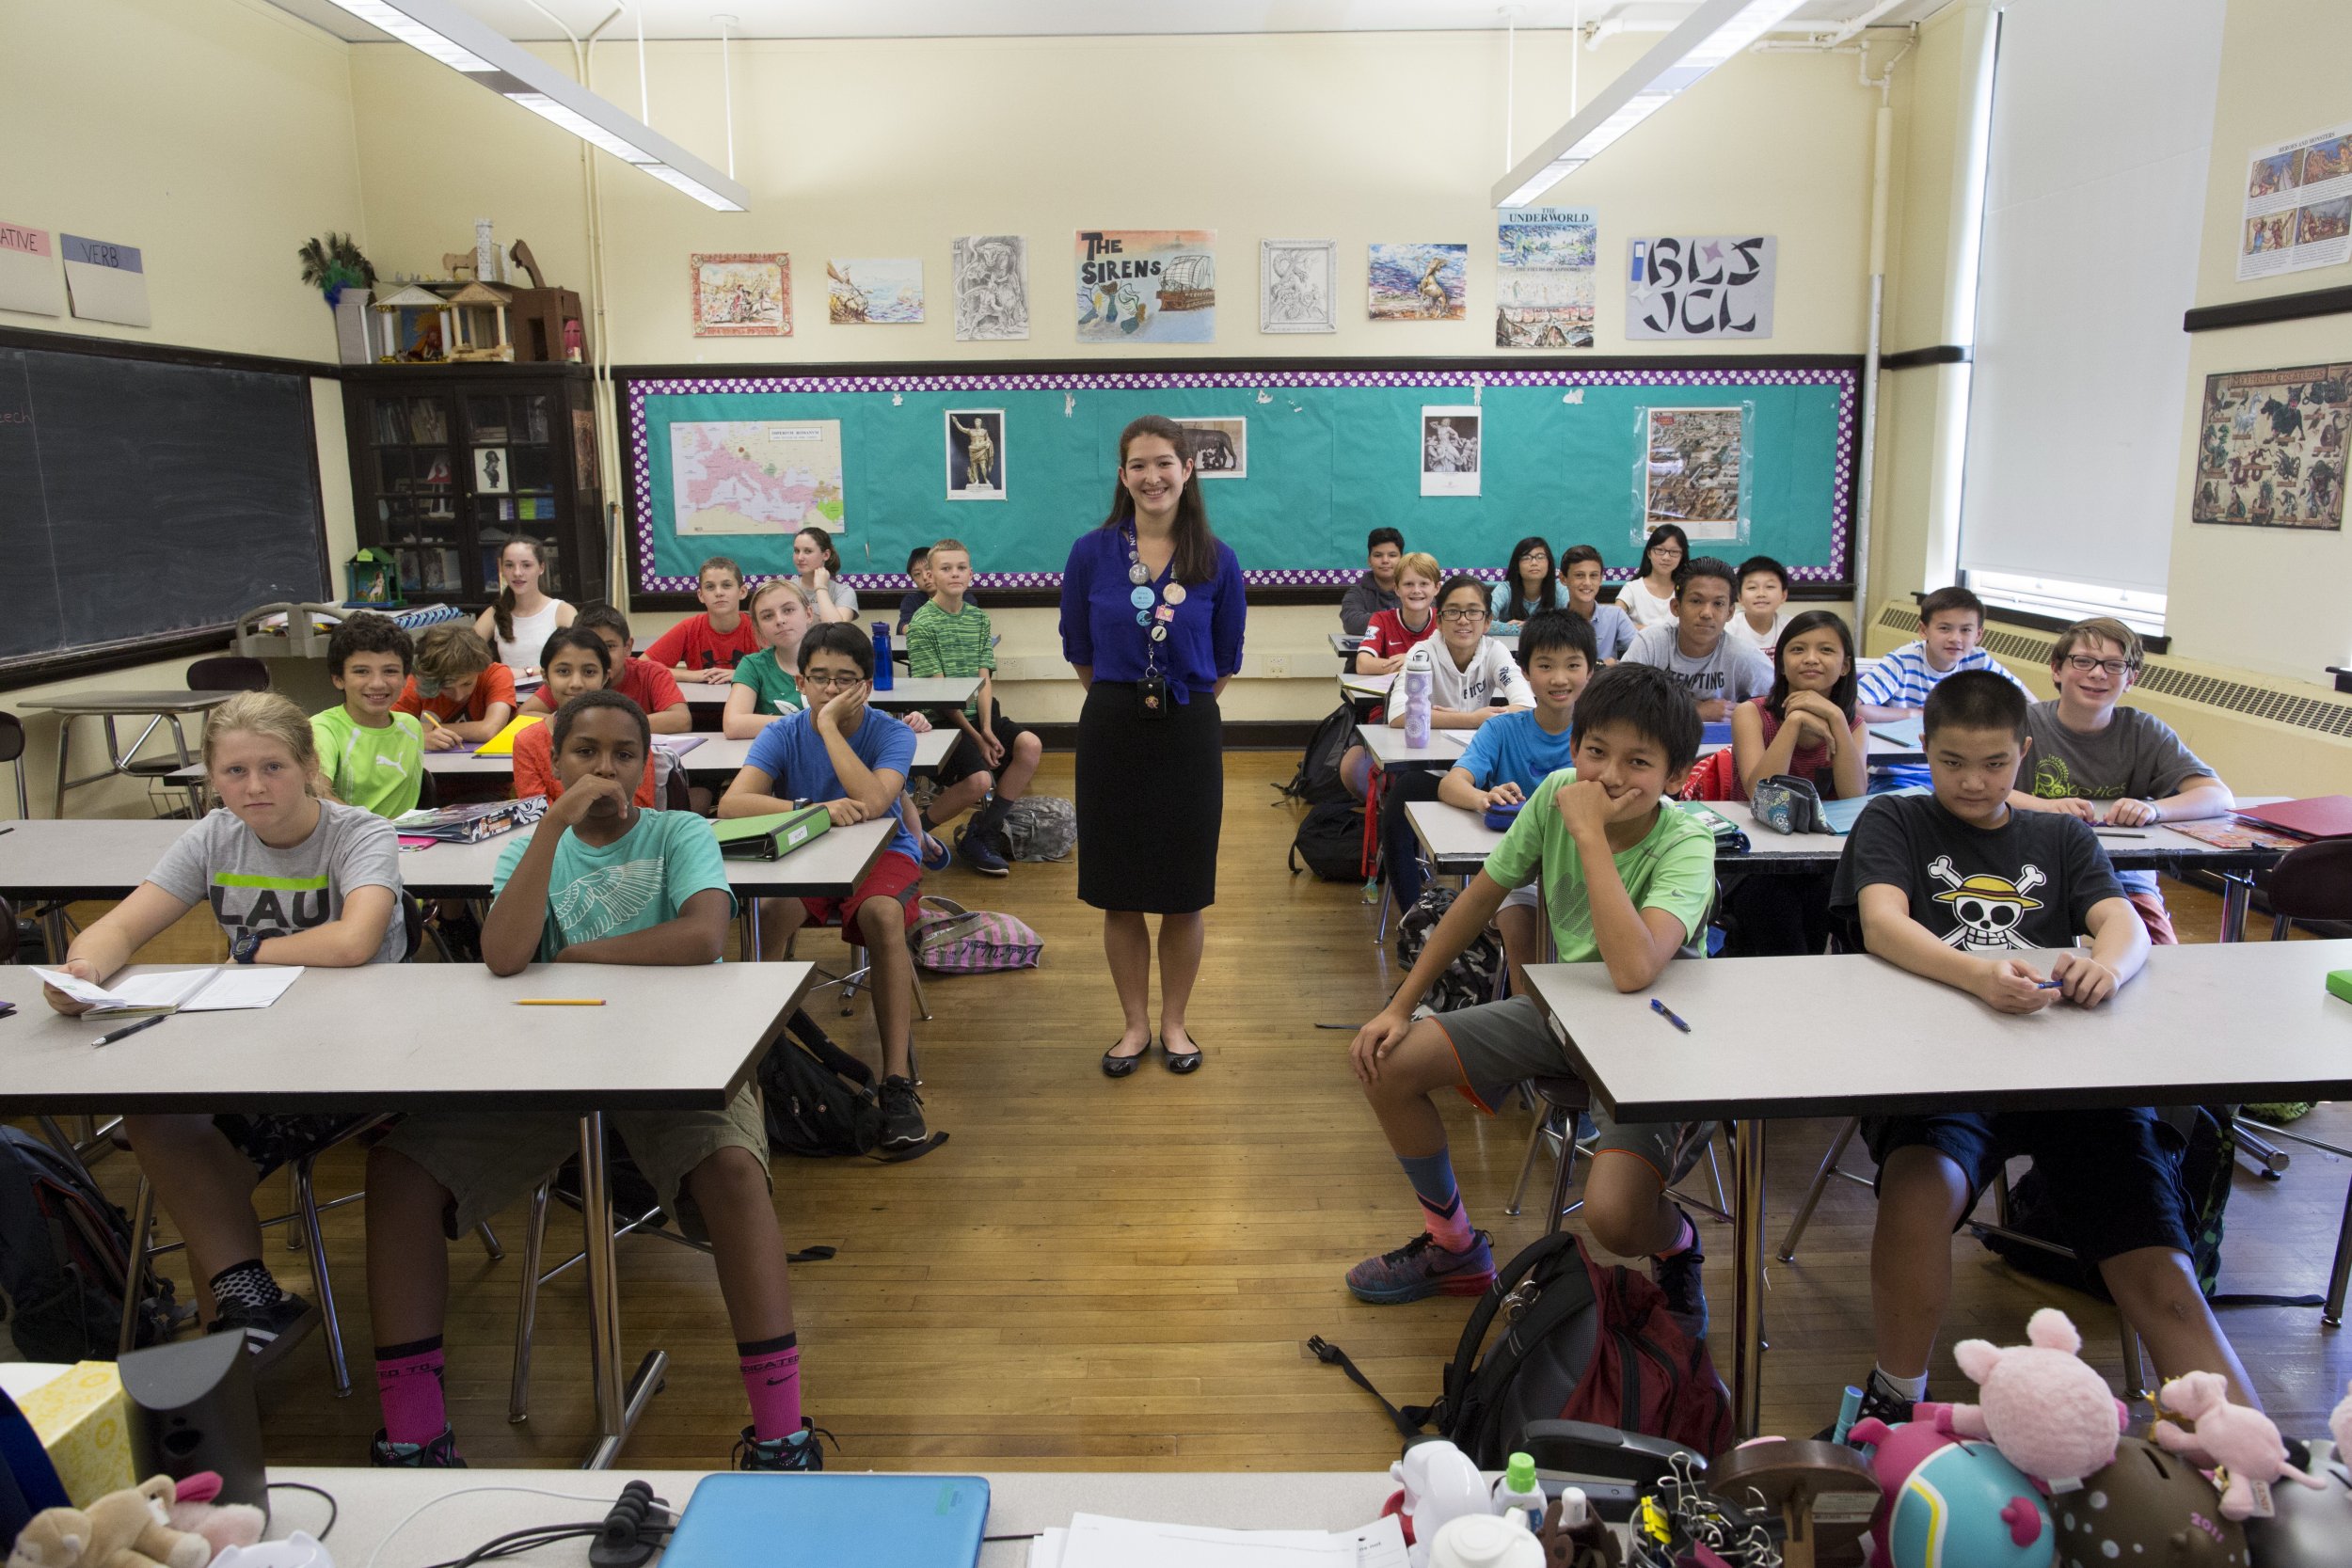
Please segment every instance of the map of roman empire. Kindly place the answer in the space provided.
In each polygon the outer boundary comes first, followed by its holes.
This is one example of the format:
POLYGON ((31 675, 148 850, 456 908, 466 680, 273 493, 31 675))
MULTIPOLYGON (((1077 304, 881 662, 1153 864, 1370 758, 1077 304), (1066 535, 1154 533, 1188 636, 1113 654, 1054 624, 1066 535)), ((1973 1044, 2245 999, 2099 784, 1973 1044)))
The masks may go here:
POLYGON ((677 422, 670 427, 675 532, 680 535, 783 534, 812 526, 840 532, 844 526, 844 479, 839 420, 677 422))

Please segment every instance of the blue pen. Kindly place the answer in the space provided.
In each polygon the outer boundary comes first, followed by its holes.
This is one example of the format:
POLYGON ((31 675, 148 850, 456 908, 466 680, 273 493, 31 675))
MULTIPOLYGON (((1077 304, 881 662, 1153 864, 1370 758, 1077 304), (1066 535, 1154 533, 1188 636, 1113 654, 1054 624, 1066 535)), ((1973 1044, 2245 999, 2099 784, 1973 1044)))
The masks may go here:
POLYGON ((1843 1392, 1839 1413, 1834 1430, 1833 1442, 1846 1444, 1851 1427, 1859 1418, 1864 1392, 1858 1387, 1849 1385, 1843 1392))
POLYGON ((1671 1010, 1660 999, 1652 998, 1649 1003, 1653 1010, 1678 1030, 1686 1035, 1692 1033, 1691 1025, 1671 1010))
POLYGON ((2062 982, 2055 979, 2045 979, 2037 983, 2036 989, 2042 990, 2061 989, 2062 982))

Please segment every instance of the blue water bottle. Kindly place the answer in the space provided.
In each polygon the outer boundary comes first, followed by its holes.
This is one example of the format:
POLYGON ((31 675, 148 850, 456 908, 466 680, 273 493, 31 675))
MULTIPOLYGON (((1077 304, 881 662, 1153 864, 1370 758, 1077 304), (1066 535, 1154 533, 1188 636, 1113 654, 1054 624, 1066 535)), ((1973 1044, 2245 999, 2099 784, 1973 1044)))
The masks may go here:
POLYGON ((895 680, 891 633, 887 622, 872 623, 872 635, 874 646, 874 673, 872 684, 875 690, 893 690, 895 680))

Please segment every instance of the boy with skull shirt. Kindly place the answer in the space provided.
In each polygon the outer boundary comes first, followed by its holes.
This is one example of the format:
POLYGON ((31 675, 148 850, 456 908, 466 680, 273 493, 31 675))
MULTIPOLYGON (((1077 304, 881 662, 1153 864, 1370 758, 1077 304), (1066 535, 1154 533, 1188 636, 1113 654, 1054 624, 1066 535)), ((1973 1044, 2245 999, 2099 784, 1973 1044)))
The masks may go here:
MULTIPOLYGON (((2029 751, 2026 696, 2000 673, 1961 671, 1943 680, 1927 700, 1923 725, 1933 795, 1876 799, 1851 831, 1830 896, 1833 915, 1857 921, 1867 951, 1915 974, 1966 990, 1997 1013, 2026 1014, 2053 1006, 2099 1006, 2141 969, 2150 939, 2088 823, 2070 816, 2012 810, 2008 799, 2029 751)), ((2175 1173, 2179 1140, 2151 1108, 2078 1111, 1925 1114, 1866 1118, 1862 1130, 1880 1171, 1871 1270, 1877 1364, 1865 1388, 1864 1414, 1899 1422, 1925 1394, 1927 1366, 1950 1288, 1950 1237, 2010 1157, 2030 1154, 2047 1182, 2064 1243, 2098 1268, 2120 1309, 2143 1337, 2166 1378, 2197 1369, 2223 1373, 2239 1402, 2252 1403, 2250 1384, 2207 1307, 2189 1260, 2188 1211, 2175 1173)), ((1966 1050, 1966 1039, 1895 1041, 1905 1050, 1966 1050)))

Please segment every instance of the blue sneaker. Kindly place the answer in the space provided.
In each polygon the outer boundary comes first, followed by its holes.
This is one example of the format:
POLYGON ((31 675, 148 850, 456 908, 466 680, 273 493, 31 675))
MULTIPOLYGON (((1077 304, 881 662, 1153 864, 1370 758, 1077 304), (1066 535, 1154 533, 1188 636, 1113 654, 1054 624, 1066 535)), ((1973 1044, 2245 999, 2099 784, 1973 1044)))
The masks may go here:
POLYGON ((1439 1245, 1425 1230, 1401 1247, 1357 1264, 1346 1275, 1347 1287, 1356 1297, 1375 1304, 1401 1304, 1435 1295, 1481 1296, 1494 1284, 1496 1276, 1488 1233, 1477 1231, 1470 1248, 1457 1253, 1439 1245))
MULTIPOLYGON (((1698 1243, 1696 1228, 1692 1226, 1693 1241, 1689 1247, 1670 1257, 1651 1259, 1651 1276, 1665 1296, 1668 1314, 1694 1343, 1704 1343, 1710 1317, 1703 1282, 1705 1256, 1698 1243)), ((1686 1225, 1691 1223, 1689 1216, 1677 1208, 1677 1212, 1686 1225)))
POLYGON ((952 864, 953 855, 948 846, 926 831, 921 836, 921 863, 925 870, 932 872, 944 872, 952 864))
POLYGON ((1001 878, 1009 875, 1009 864, 984 837, 974 833, 967 829, 958 833, 956 839, 956 851, 969 868, 983 875, 1001 878))

